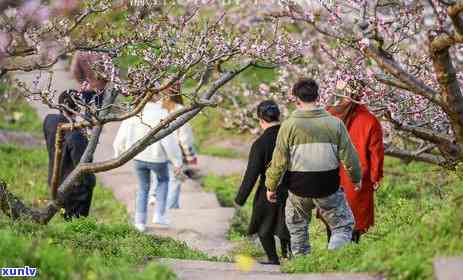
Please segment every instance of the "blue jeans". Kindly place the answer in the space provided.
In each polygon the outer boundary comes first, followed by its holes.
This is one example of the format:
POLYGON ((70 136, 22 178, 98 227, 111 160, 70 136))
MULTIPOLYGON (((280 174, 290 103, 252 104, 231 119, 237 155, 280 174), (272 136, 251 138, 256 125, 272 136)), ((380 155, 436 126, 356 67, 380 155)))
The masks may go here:
MULTIPOLYGON (((173 164, 170 162, 168 163, 169 177, 167 201, 167 208, 170 209, 176 209, 180 208, 179 200, 181 189, 181 180, 176 176, 174 172, 174 168, 173 164)), ((155 189, 151 189, 150 192, 150 196, 154 196, 155 197, 157 193, 155 189)))
POLYGON ((173 164, 169 162, 168 166, 169 172, 169 185, 168 190, 167 207, 170 209, 177 209, 180 207, 179 204, 179 199, 181 187, 181 183, 180 179, 175 176, 174 172, 174 168, 173 164))
POLYGON ((153 188, 156 192, 156 197, 155 214, 156 219, 163 218, 166 213, 166 206, 168 190, 169 175, 167 162, 158 163, 156 162, 150 162, 135 160, 135 170, 139 180, 139 187, 136 199, 136 204, 135 223, 146 224, 148 203, 148 197, 152 182, 155 183, 151 179, 151 174, 155 174, 156 178, 157 186, 153 186, 153 188))

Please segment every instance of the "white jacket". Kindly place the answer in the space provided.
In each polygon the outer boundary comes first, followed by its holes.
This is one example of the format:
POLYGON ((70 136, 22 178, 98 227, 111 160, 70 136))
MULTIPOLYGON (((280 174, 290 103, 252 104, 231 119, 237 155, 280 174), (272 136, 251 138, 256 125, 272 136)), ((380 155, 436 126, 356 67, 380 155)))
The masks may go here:
MULTIPOLYGON (((123 121, 119 129, 113 144, 116 157, 131 147, 135 142, 139 140, 147 134, 151 128, 157 126, 161 120, 168 116, 167 112, 160 104, 156 103, 148 102, 145 106, 140 116, 135 116, 123 121)), ((148 147, 136 156, 134 159, 149 162, 165 162, 169 160, 172 162, 175 167, 181 167, 183 163, 182 160, 182 153, 174 135, 174 132, 148 147)))

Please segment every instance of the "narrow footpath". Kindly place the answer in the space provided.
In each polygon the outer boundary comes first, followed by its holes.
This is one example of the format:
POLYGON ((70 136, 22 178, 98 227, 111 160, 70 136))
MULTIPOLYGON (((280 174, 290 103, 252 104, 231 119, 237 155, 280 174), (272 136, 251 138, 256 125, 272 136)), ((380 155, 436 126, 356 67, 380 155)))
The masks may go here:
MULTIPOLYGON (((225 238, 235 209, 221 207, 215 195, 204 191, 198 182, 189 180, 182 186, 181 201, 181 209, 169 211, 171 227, 167 229, 156 228, 152 224, 148 224, 148 233, 169 237, 185 242, 188 246, 202 251, 211 256, 225 256, 232 248, 232 243, 225 238)), ((164 259, 160 262, 170 266, 180 279, 196 280, 223 279, 269 279, 298 279, 317 280, 321 279, 334 280, 364 280, 383 279, 379 276, 362 273, 292 274, 284 274, 279 271, 279 267, 273 266, 254 265, 251 271, 246 272, 240 271, 233 263, 164 259)), ((99 173, 98 177, 104 185, 112 190, 116 198, 126 206, 129 212, 133 217, 136 189, 137 191, 137 180, 134 174, 131 161, 129 163, 116 169, 103 173, 99 173)), ((225 175, 241 173, 245 166, 245 161, 237 159, 219 158, 205 156, 199 156, 199 168, 203 174, 225 175)), ((120 123, 114 123, 105 126, 95 157, 95 161, 110 159, 113 155, 112 143, 120 123)), ((77 87, 63 62, 58 62, 54 68, 53 87, 58 94, 66 89, 77 87)), ((19 73, 14 76, 30 85, 39 72, 19 73)), ((52 112, 49 108, 38 102, 32 102, 42 120, 45 115, 52 112)), ((98 200, 92 203, 98 204, 98 200)))

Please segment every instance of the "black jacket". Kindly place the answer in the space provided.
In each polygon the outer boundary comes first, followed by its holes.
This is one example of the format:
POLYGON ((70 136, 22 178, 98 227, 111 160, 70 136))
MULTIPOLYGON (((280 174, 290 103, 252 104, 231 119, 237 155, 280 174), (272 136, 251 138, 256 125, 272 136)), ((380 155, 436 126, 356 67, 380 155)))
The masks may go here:
MULTIPOLYGON (((88 141, 81 130, 76 129, 74 130, 65 132, 62 150, 61 171, 59 183, 60 185, 68 175, 72 172, 79 162, 88 144, 88 141)), ((48 114, 44 120, 43 129, 47 147, 49 159, 48 176, 48 184, 51 185, 52 176, 54 164, 55 145, 56 133, 59 123, 66 123, 69 121, 61 114, 48 114)), ((96 181, 94 174, 85 174, 77 184, 85 188, 93 188, 96 181)))
POLYGON ((290 240, 289 233, 285 221, 285 206, 287 195, 287 189, 283 186, 278 187, 278 199, 277 203, 271 203, 267 200, 265 182, 265 172, 270 163, 275 146, 276 140, 280 126, 274 126, 265 130, 263 133, 253 144, 250 151, 248 165, 241 185, 235 201, 238 205, 244 205, 254 186, 258 178, 260 177, 253 203, 253 208, 251 220, 248 231, 249 234, 258 233, 259 236, 277 235, 281 239, 290 240))

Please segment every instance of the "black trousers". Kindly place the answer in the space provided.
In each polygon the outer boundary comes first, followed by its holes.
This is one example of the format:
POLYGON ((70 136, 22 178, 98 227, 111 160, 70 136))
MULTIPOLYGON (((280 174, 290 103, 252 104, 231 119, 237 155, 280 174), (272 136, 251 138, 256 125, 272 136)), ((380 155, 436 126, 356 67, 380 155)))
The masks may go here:
MULTIPOLYGON (((269 261, 272 262, 279 263, 279 259, 278 255, 276 251, 276 245, 275 238, 272 234, 267 236, 259 236, 260 241, 268 258, 269 261)), ((290 241, 288 240, 281 240, 281 246, 282 256, 284 257, 288 257, 288 254, 290 250, 290 241)))
POLYGON ((81 186, 83 185, 74 187, 73 191, 65 198, 64 205, 65 212, 63 217, 67 220, 71 220, 72 218, 87 217, 89 214, 93 192, 93 187, 81 186))

